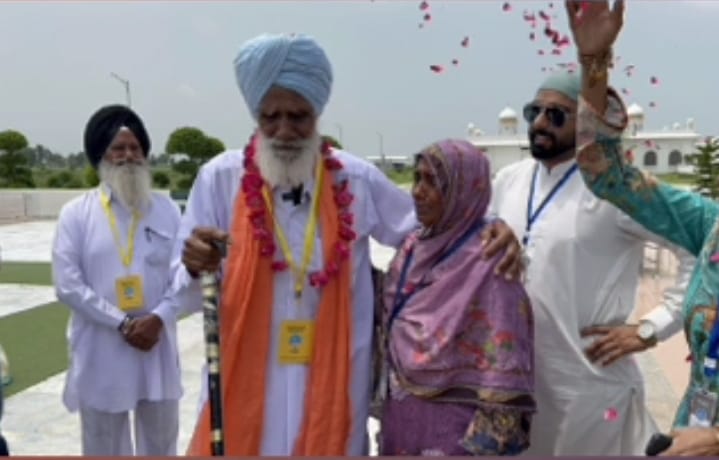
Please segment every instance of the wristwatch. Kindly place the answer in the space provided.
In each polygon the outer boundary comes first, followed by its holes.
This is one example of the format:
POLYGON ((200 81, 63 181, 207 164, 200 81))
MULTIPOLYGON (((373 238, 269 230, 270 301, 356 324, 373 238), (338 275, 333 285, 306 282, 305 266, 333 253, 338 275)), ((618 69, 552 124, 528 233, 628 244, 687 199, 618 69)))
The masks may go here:
POLYGON ((654 346, 657 342, 656 331, 656 327, 651 321, 645 320, 639 322, 637 333, 638 336, 642 342, 649 346, 654 346))
POLYGON ((129 325, 131 321, 131 317, 127 314, 120 324, 117 329, 123 336, 127 333, 129 325))

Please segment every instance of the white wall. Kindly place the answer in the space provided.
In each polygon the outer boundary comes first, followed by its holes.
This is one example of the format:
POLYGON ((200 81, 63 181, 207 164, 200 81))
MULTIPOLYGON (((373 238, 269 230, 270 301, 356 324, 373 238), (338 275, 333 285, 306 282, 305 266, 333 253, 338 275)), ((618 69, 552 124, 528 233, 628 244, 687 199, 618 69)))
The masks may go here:
POLYGON ((491 168, 492 175, 496 173, 503 168, 531 156, 530 152, 527 150, 522 150, 517 146, 515 145, 499 146, 481 146, 486 149, 485 151, 486 155, 490 158, 491 168))
POLYGON ((655 141, 655 145, 648 146, 641 142, 633 141, 627 141, 624 145, 633 146, 634 164, 640 168, 655 174, 662 174, 678 172, 680 166, 689 164, 684 161, 684 156, 698 152, 695 146, 697 139, 664 139, 655 141), (682 162, 677 165, 669 165, 669 157, 672 151, 678 151, 682 156, 682 162), (657 165, 646 165, 647 153, 652 150, 656 154, 657 160, 657 165))
MULTIPOLYGON (((60 210, 64 204, 86 192, 88 189, 29 189, 25 190, 21 189, 2 189, 0 192, 0 221, 28 220, 29 219, 54 219, 58 217, 60 210)), ((168 190, 156 190, 160 193, 169 194, 168 190)))

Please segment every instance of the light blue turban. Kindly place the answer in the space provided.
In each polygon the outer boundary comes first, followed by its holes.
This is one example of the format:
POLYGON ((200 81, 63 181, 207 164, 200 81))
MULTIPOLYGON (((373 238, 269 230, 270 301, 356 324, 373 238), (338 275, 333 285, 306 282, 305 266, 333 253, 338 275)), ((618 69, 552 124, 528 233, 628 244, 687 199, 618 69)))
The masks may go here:
POLYGON ((581 92, 581 76, 577 71, 573 72, 569 72, 568 70, 562 70, 562 71, 551 73, 539 88, 538 92, 547 90, 559 92, 575 102, 577 101, 581 92))
POLYGON ((312 105, 317 116, 321 114, 329 98, 333 79, 331 65, 324 51, 315 40, 305 35, 291 35, 287 34, 275 35, 263 34, 244 43, 234 61, 234 65, 237 82, 250 111, 256 120, 259 115, 261 103, 271 86, 278 86, 298 93, 312 105))

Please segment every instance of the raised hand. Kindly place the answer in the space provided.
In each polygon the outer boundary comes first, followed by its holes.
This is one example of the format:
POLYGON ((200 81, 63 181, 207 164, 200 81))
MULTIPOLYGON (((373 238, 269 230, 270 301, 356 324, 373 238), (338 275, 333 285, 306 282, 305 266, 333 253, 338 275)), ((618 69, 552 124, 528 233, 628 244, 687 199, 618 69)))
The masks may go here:
POLYGON ((580 56, 597 56, 610 50, 616 40, 624 22, 625 0, 610 0, 614 3, 611 9, 607 0, 593 0, 589 1, 571 0, 565 1, 569 25, 580 56))

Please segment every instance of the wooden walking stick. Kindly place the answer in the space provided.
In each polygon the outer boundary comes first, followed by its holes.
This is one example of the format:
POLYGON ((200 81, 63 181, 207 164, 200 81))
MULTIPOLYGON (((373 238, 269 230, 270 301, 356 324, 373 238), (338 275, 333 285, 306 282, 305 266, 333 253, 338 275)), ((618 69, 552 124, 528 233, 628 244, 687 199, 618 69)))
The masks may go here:
MULTIPOLYGON (((220 282, 216 273, 203 272, 201 279, 203 298, 203 311, 206 357, 208 376, 208 393, 210 408, 210 428, 211 452, 212 456, 224 456, 224 439, 222 393, 220 361, 220 344, 218 302, 218 294, 220 290, 220 282)), ((223 259, 226 254, 226 243, 215 242, 214 246, 221 252, 223 259)))

